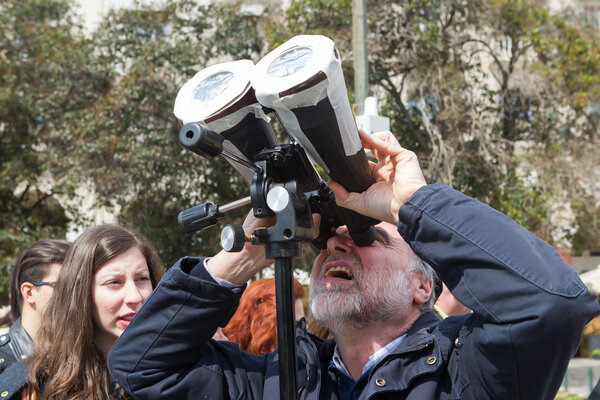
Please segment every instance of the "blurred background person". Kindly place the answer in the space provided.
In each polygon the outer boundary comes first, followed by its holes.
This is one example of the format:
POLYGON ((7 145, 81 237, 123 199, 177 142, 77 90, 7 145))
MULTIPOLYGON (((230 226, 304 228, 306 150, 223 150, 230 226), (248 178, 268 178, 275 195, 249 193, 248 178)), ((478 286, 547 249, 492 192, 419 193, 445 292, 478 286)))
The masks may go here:
POLYGON ((106 364, 106 356, 113 344, 129 324, 162 276, 163 265, 154 247, 138 232, 114 225, 103 225, 88 229, 74 242, 65 259, 39 331, 33 354, 26 362, 17 363, 0 375, 0 385, 11 385, 5 398, 33 400, 40 398, 49 398, 57 400, 76 400, 125 399, 125 395, 114 383, 106 364))
POLYGON ((458 301, 450 291, 447 286, 439 281, 443 286, 442 290, 436 301, 434 308, 443 319, 452 316, 463 315, 471 311, 470 309, 458 301))
POLYGON ((49 239, 36 242, 22 251, 18 257, 12 272, 10 283, 10 311, 0 319, 0 326, 7 326, 11 328, 7 333, 0 336, 0 373, 17 361, 25 359, 31 354, 38 330, 43 318, 43 314, 53 292, 53 288, 66 254, 71 245, 69 241, 49 239))
MULTIPOLYGON (((277 320, 276 311, 275 278, 257 280, 251 283, 241 297, 238 309, 222 332, 230 341, 238 343, 241 350, 259 355, 274 351, 277 347, 277 320)), ((303 299, 305 292, 301 284, 294 278, 294 310, 296 322, 305 316, 304 310, 303 299)))

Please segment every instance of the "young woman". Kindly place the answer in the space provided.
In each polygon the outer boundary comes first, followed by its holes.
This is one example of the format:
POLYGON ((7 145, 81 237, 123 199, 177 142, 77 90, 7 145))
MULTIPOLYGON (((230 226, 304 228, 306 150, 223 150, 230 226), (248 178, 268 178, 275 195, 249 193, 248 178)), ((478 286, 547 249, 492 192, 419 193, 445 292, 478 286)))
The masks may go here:
MULTIPOLYGON (((263 354, 274 351, 277 346, 277 329, 275 283, 274 277, 269 279, 262 279, 252 282, 244 292, 240 300, 238 309, 227 325, 222 331, 229 341, 238 343, 241 350, 256 354, 263 354)), ((294 309, 296 321, 305 316, 302 300, 304 296, 304 290, 301 284, 294 279, 294 309)))
MULTIPOLYGON (((113 344, 129 324, 162 276, 163 265, 156 251, 146 239, 135 231, 114 225, 104 225, 88 229, 75 242, 67 254, 54 289, 54 294, 47 308, 44 322, 40 328, 34 352, 27 362, 27 383, 13 399, 97 400, 125 398, 125 394, 115 385, 106 365, 106 356, 113 344)), ((0 378, 1 383, 10 369, 0 378)))

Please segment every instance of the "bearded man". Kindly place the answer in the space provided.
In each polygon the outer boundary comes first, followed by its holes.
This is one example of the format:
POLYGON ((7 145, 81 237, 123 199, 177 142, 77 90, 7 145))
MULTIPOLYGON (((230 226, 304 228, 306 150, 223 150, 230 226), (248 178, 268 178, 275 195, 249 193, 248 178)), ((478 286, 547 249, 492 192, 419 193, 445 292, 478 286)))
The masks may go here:
MULTIPOLYGON (((336 182, 329 183, 339 205, 385 222, 377 225, 378 239, 369 246, 356 247, 343 226, 327 241, 327 249, 316 258, 312 271, 309 299, 312 315, 330 330, 333 340, 322 341, 306 333, 304 319, 296 325, 298 399, 528 399, 554 399, 570 359, 577 349, 584 325, 600 311, 596 296, 586 289, 576 274, 551 247, 502 214, 439 183, 427 186, 414 153, 402 148, 389 131, 371 136, 360 133, 363 146, 372 150, 379 163, 371 165, 376 183, 363 193, 349 193, 336 182), (441 321, 431 310, 436 297, 431 293, 436 272, 455 296, 474 312, 441 321)), ((171 268, 108 355, 109 366, 118 383, 137 399, 280 399, 277 352, 261 356, 242 353, 235 344, 210 340, 219 326, 227 325, 247 281, 269 264, 261 247, 247 244, 240 253, 221 252, 209 259, 184 258, 171 268)), ((261 222, 249 216, 244 226, 251 233, 261 222)))

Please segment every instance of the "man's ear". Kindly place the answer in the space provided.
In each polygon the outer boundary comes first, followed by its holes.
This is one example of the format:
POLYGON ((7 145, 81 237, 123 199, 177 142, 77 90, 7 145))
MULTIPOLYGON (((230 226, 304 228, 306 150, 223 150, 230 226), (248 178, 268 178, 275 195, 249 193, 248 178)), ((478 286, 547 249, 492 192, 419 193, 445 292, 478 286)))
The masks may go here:
POLYGON ((34 286, 32 283, 28 282, 24 282, 20 287, 20 291, 24 301, 31 305, 34 305, 36 301, 35 296, 34 289, 33 291, 34 286))
POLYGON ((413 300, 415 304, 422 305, 426 303, 432 295, 433 289, 433 281, 424 279, 420 274, 416 274, 413 277, 414 291, 413 296, 413 300))

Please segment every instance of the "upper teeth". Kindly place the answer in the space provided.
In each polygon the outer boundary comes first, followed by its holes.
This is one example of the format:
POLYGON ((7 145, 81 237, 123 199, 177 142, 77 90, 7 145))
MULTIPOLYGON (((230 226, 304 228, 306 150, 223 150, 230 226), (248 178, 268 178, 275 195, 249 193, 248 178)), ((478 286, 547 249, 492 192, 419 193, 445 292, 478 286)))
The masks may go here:
POLYGON ((336 266, 329 268, 326 275, 329 276, 333 273, 336 272, 340 272, 344 273, 350 277, 352 278, 353 276, 349 268, 348 268, 344 266, 336 266))

